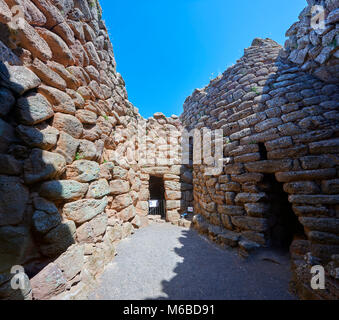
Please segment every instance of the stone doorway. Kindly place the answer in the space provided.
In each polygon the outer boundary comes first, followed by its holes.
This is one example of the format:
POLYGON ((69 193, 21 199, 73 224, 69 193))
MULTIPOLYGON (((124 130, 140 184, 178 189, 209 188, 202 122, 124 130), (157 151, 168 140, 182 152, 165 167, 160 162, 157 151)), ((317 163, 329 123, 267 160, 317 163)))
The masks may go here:
POLYGON ((303 226, 299 221, 297 216, 294 212, 291 204, 288 200, 288 193, 284 192, 283 184, 277 181, 274 174, 265 174, 264 179, 264 183, 267 189, 267 193, 270 199, 271 224, 270 235, 270 243, 272 248, 288 251, 294 239, 306 239, 306 237, 303 226))
POLYGON ((162 219, 166 220, 166 211, 165 190, 164 181, 163 177, 151 176, 150 175, 149 186, 150 201, 149 208, 149 215, 157 215, 161 216, 162 219))

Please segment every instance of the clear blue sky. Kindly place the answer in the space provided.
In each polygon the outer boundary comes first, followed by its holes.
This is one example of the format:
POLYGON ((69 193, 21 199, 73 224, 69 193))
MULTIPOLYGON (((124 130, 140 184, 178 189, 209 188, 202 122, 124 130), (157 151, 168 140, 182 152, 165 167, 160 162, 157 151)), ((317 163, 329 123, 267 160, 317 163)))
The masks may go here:
POLYGON ((129 99, 140 111, 141 115, 147 118, 156 112, 160 111, 169 116, 182 113, 182 106, 187 96, 191 95, 195 88, 201 88, 208 84, 210 80, 222 73, 242 56, 244 48, 249 47, 254 37, 271 38, 283 45, 285 38, 285 33, 291 24, 297 21, 298 15, 307 4, 305 0, 286 0, 282 1, 272 0, 153 0, 100 0, 103 10, 103 15, 113 44, 117 65, 117 69, 122 75, 126 83, 129 99))

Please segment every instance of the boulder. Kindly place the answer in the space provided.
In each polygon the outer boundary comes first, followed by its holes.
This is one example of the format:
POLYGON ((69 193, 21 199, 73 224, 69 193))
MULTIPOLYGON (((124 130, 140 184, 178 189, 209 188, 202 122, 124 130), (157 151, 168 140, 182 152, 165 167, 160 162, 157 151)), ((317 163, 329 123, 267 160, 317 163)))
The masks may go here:
POLYGON ((106 231, 108 220, 107 215, 103 213, 97 216, 93 219, 91 221, 87 222, 80 226, 77 230, 77 240, 81 243, 94 243, 99 236, 103 235, 106 231))
POLYGON ((0 61, 0 83, 9 89, 20 95, 24 94, 27 91, 38 87, 41 83, 41 81, 32 71, 25 67, 21 66, 10 66, 0 61))
POLYGON ((40 196, 44 197, 51 200, 75 200, 80 199, 84 197, 88 189, 88 184, 84 184, 73 180, 56 180, 52 181, 44 182, 41 186, 39 192, 40 196))
POLYGON ((27 188, 22 184, 20 179, 16 177, 12 177, 8 176, 0 175, 0 226, 7 225, 12 225, 19 224, 23 219, 24 214, 29 198, 29 192, 27 188))
POLYGON ((36 93, 31 93, 17 100, 17 110, 20 121, 24 124, 29 125, 34 125, 44 121, 52 117, 53 117, 54 113, 49 103, 43 95, 36 93))
POLYGON ((64 221, 55 228, 50 231, 45 235, 43 239, 42 238, 43 243, 40 248, 42 253, 46 256, 52 258, 56 257, 65 252, 71 245, 75 243, 75 237, 76 227, 73 221, 64 221))
POLYGON ((89 182, 95 180, 99 178, 100 171, 100 167, 98 163, 93 161, 83 160, 78 160, 74 162, 73 161, 72 165, 68 166, 66 171, 66 175, 68 179, 72 179, 81 182, 89 182))
POLYGON ((120 180, 114 180, 110 182, 110 193, 113 195, 118 195, 126 193, 130 191, 130 185, 128 181, 120 180))
POLYGON ((75 117, 71 115, 62 113, 56 113, 53 120, 53 127, 57 128, 57 129, 66 133, 70 135, 74 138, 79 139, 81 136, 83 132, 83 127, 80 121, 75 117))
POLYGON ((40 272, 36 276, 31 279, 31 282, 33 297, 36 300, 48 300, 54 296, 62 292, 66 289, 66 285, 67 281, 59 267, 55 263, 51 263, 40 272))
POLYGON ((39 234, 45 234, 47 233, 54 228, 58 226, 61 222, 61 217, 59 213, 53 214, 49 214, 43 211, 35 211, 32 218, 34 231, 38 233, 39 234))
POLYGON ((65 92, 55 88, 49 86, 43 85, 41 85, 38 90, 38 92, 44 95, 51 104, 55 112, 59 112, 74 115, 76 111, 75 104, 70 96, 66 93, 65 92))
POLYGON ((29 126, 19 125, 16 129, 19 136, 27 145, 33 148, 38 148, 46 150, 50 150, 52 148, 57 144, 57 140, 59 135, 59 131, 45 123, 41 123, 34 127, 29 126))
POLYGON ((106 196, 103 200, 86 199, 77 201, 66 204, 63 209, 63 214, 69 219, 73 221, 78 224, 81 224, 92 219, 104 211, 108 203, 108 199, 106 196))
POLYGON ((64 157, 58 153, 54 153, 46 151, 39 149, 33 149, 29 158, 25 161, 24 172, 24 179, 27 184, 31 184, 50 179, 56 178, 62 174, 66 166, 66 161, 64 157))
POLYGON ((84 263, 84 247, 80 245, 73 245, 64 253, 56 260, 54 262, 59 268, 62 272, 67 281, 73 279, 76 275, 80 273, 83 267, 84 263))
POLYGON ((77 151, 79 144, 79 140, 78 140, 74 138, 70 135, 66 133, 62 132, 61 131, 60 135, 55 152, 56 152, 62 155, 66 160, 67 164, 68 164, 72 163, 76 156, 77 151))
POLYGON ((94 182, 90 184, 89 189, 87 194, 87 198, 94 198, 96 199, 101 198, 109 194, 110 194, 110 188, 108 183, 106 179, 99 179, 99 180, 94 182))

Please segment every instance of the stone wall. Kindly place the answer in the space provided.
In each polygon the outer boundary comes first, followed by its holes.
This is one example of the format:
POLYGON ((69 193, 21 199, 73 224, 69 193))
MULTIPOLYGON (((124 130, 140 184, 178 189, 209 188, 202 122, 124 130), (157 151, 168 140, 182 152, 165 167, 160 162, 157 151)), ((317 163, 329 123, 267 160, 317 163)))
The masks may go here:
POLYGON ((129 101, 123 79, 117 71, 113 51, 97 0, 0 0, 0 299, 77 299, 85 296, 86 290, 102 272, 106 264, 114 258, 116 244, 139 228, 148 225, 149 180, 152 175, 164 179, 166 206, 166 220, 176 225, 187 225, 180 215, 194 204, 196 215, 194 222, 198 229, 220 243, 235 248, 243 255, 283 240, 284 230, 290 221, 297 227, 291 247, 294 288, 301 297, 338 298, 338 227, 338 123, 337 49, 333 44, 338 35, 338 1, 324 1, 328 25, 324 32, 315 34, 308 26, 310 6, 302 12, 299 22, 286 33, 290 38, 284 48, 269 39, 256 39, 237 63, 203 89, 196 90, 185 102, 182 117, 166 117, 159 112, 146 121, 129 101), (184 132, 201 128, 222 129, 225 161, 221 175, 207 175, 207 166, 193 164, 184 132), (309 267, 314 264, 326 265, 328 289, 315 296, 309 288, 309 267), (23 266, 29 279, 26 290, 11 290, 11 268, 16 265, 23 266), (293 212, 286 224, 280 205, 293 212))
MULTIPOLYGON (((302 298, 338 299, 338 262, 339 242, 338 207, 339 203, 338 186, 339 115, 338 111, 339 95, 338 85, 321 80, 286 58, 292 56, 275 42, 269 39, 255 39, 242 58, 233 66, 203 89, 197 89, 185 102, 181 119, 187 130, 206 128, 223 130, 224 156, 225 165, 221 174, 215 176, 205 175, 206 165, 193 164, 194 205, 196 214, 194 224, 197 229, 219 243, 239 250, 240 254, 246 256, 256 249, 272 246, 285 240, 286 231, 294 235, 290 246, 293 275, 293 287, 302 298), (327 280, 327 289, 316 292, 310 289, 311 266, 317 264, 326 266, 327 280), (286 221, 288 210, 294 213, 286 221), (296 230, 287 230, 293 226, 296 230)), ((334 57, 331 63, 319 64, 334 74, 339 61, 334 57)))
POLYGON ((320 79, 326 82, 338 83, 339 79, 339 69, 337 61, 339 57, 338 45, 339 45, 338 29, 339 9, 339 0, 333 0, 319 1, 315 0, 308 0, 308 6, 303 10, 299 16, 299 21, 293 24, 286 33, 288 39, 285 44, 286 50, 284 54, 291 61, 299 66, 303 71, 307 71, 313 74, 320 79), (325 19, 324 24, 325 28, 316 28, 321 25, 323 17, 325 19), (323 9, 318 10, 315 6, 321 5, 323 9), (312 23, 315 28, 310 27, 312 23))
POLYGON ((148 224, 147 212, 137 211, 141 181, 136 159, 129 161, 128 156, 132 149, 129 139, 137 134, 138 111, 128 100, 123 79, 117 71, 112 48, 105 25, 101 18, 101 8, 97 1, 70 0, 66 1, 32 0, 0 0, 0 30, 0 75, 1 79, 0 96, 0 159, 0 298, 31 298, 46 299, 65 292, 70 298, 93 281, 114 256, 116 242, 130 235, 134 229, 148 224), (28 289, 22 292, 10 289, 10 268, 14 265, 22 265, 31 280, 32 292, 28 289), (19 4, 25 18, 18 24, 13 24, 17 11, 12 8, 19 4))

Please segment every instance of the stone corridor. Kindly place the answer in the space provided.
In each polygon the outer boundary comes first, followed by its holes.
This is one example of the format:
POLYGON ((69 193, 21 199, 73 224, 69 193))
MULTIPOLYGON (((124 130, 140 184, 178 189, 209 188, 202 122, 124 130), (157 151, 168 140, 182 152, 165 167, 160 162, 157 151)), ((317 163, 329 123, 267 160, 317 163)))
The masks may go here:
POLYGON ((284 299, 295 299, 288 291, 288 285, 291 275, 288 255, 284 255, 267 251, 261 252, 257 255, 246 260, 239 257, 235 252, 222 249, 198 234, 195 230, 182 228, 168 224, 154 224, 139 230, 131 237, 120 242, 117 248, 118 254, 112 263, 108 265, 104 273, 99 280, 98 287, 89 294, 88 298, 93 299, 116 300, 142 300, 146 299, 175 300, 199 300, 248 299, 252 300, 261 299, 267 300, 284 299))

